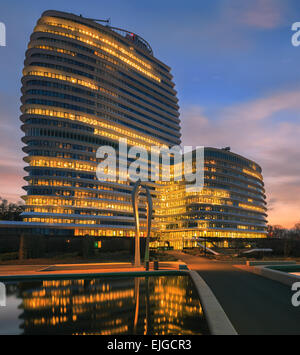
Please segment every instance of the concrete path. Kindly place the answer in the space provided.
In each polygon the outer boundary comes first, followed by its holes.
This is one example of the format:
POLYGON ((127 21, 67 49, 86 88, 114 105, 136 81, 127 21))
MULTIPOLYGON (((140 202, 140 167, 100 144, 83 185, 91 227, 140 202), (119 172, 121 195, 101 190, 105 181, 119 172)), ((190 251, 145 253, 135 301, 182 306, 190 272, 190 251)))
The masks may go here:
POLYGON ((257 334, 266 335, 271 334, 275 335, 280 334, 300 334, 300 307, 296 308, 292 306, 291 302, 292 292, 289 287, 279 283, 245 271, 236 268, 230 264, 214 261, 204 258, 192 256, 179 252, 169 252, 178 258, 188 264, 189 268, 198 272, 212 290, 230 320, 235 328, 238 334, 257 334))

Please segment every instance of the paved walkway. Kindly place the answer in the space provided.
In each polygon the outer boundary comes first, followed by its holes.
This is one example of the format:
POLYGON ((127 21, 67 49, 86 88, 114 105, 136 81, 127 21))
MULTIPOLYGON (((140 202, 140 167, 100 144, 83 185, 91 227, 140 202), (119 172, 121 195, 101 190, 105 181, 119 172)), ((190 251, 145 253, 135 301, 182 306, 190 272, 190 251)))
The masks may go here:
POLYGON ((215 261, 211 261, 205 258, 197 257, 174 251, 172 254, 188 264, 189 268, 197 271, 211 288, 222 307, 238 333, 239 334, 259 334, 263 335, 272 334, 300 334, 300 307, 296 308, 292 306, 291 302, 292 292, 289 287, 279 283, 245 271, 236 268, 230 264, 215 261))

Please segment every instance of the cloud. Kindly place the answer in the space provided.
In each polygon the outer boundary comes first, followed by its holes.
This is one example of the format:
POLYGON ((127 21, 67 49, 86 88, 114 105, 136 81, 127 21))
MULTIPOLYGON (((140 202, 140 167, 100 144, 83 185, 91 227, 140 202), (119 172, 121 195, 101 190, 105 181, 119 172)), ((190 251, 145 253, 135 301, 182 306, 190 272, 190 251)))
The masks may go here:
POLYGON ((0 155, 0 196, 14 202, 20 201, 20 196, 24 194, 22 187, 25 183, 22 178, 24 175, 23 167, 25 164, 22 160, 23 155, 21 148, 23 144, 21 141, 23 134, 19 128, 20 124, 18 117, 19 113, 15 98, 1 92, 0 101, 1 112, 0 121, 0 140, 1 144, 0 155))
POLYGON ((0 197, 4 198, 12 202, 17 202, 21 200, 21 196, 25 194, 25 191, 21 188, 26 184, 22 177, 24 176, 24 172, 22 167, 16 166, 5 167, 4 170, 1 166, 0 177, 0 182, 1 188, 0 193, 0 197))
POLYGON ((238 2, 235 0, 231 0, 230 3, 226 2, 225 14, 227 15, 228 19, 231 19, 233 23, 241 24, 242 25, 259 29, 272 29, 277 27, 281 25, 285 16, 286 8, 283 3, 276 0, 246 0, 238 2))
POLYGON ((246 103, 232 107, 228 108, 225 113, 228 118, 239 120, 240 118, 240 114, 243 113, 243 119, 247 121, 262 120, 266 119, 270 117, 274 114, 284 110, 295 109, 300 109, 300 91, 294 91, 290 92, 281 92, 262 99, 258 99, 249 103, 246 103))
POLYGON ((300 218, 300 149, 299 145, 300 129, 300 124, 289 116, 299 117, 300 111, 300 91, 291 91, 279 93, 241 104, 223 108, 219 110, 213 118, 206 115, 203 107, 194 106, 182 108, 182 132, 185 145, 201 145, 219 147, 231 146, 233 151, 257 162, 262 166, 268 199, 271 201, 271 209, 269 213, 269 220, 271 224, 281 224, 291 228, 300 218), (287 119, 276 119, 279 113, 287 119))

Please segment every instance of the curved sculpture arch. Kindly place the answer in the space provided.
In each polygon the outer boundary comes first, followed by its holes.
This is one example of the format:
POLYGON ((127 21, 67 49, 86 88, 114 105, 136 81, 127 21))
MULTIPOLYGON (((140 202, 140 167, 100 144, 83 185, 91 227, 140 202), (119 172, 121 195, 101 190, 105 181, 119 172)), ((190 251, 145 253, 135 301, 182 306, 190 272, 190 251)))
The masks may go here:
POLYGON ((5 284, 4 284, 0 282, 0 307, 5 307, 6 305, 6 288, 5 284))
MULTIPOLYGON (((135 240, 135 267, 141 267, 140 250, 140 227, 138 207, 139 200, 141 191, 143 187, 139 179, 135 184, 132 193, 132 200, 133 210, 135 222, 136 231, 135 240)), ((145 185, 146 196, 147 218, 147 232, 146 239, 145 260, 144 258, 145 264, 149 261, 149 242, 151 230, 151 224, 153 208, 152 202, 152 198, 148 187, 145 185)))

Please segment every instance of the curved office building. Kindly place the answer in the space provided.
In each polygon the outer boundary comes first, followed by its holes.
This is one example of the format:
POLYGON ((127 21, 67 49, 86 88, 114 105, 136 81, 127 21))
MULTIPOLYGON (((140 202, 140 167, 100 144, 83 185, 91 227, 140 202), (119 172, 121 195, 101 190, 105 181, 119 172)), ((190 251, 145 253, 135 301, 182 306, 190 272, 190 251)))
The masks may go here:
POLYGON ((193 239, 201 237, 214 238, 214 242, 219 240, 223 246, 222 238, 250 238, 265 238, 267 233, 266 222, 266 199, 261 167, 254 162, 234 153, 230 152, 230 148, 221 149, 205 148, 204 153, 204 189, 199 193, 187 193, 183 183, 174 183, 166 186, 162 189, 160 207, 157 212, 162 234, 160 245, 166 243, 181 249, 183 245, 188 246, 196 245, 193 239))
POLYGON ((102 25, 96 21, 67 13, 52 11, 46 11, 39 20, 31 36, 26 55, 22 81, 22 128, 25 134, 24 138, 27 168, 26 187, 24 221, 74 230, 74 235, 117 236, 134 236, 134 223, 131 202, 131 185, 128 181, 106 182, 98 181, 95 173, 97 164, 96 151, 100 146, 107 145, 117 148, 117 143, 120 138, 126 138, 129 146, 142 146, 148 149, 152 146, 171 146, 180 143, 180 124, 176 94, 169 67, 155 58, 149 44, 136 34, 120 29, 102 25))

